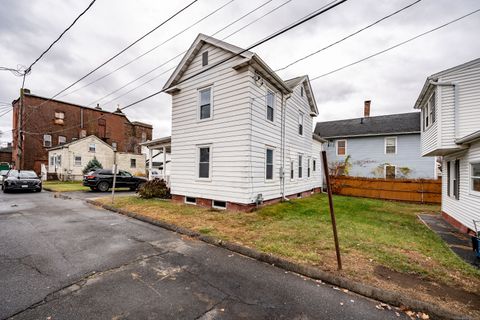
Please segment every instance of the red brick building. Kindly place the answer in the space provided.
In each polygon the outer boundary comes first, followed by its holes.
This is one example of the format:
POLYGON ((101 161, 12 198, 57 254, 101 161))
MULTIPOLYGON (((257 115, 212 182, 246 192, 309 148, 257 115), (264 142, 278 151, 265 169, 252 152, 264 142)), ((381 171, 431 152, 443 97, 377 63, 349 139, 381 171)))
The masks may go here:
POLYGON ((48 154, 47 149, 65 143, 91 135, 95 135, 109 144, 116 147, 119 152, 141 153, 141 148, 138 144, 152 139, 152 126, 144 123, 131 121, 119 110, 113 112, 102 110, 99 106, 92 108, 57 100, 52 100, 32 94, 25 88, 21 126, 23 135, 23 150, 19 150, 18 137, 20 99, 13 101, 13 148, 12 157, 16 167, 23 169, 32 169, 39 173, 41 169, 41 164, 48 164, 48 154))

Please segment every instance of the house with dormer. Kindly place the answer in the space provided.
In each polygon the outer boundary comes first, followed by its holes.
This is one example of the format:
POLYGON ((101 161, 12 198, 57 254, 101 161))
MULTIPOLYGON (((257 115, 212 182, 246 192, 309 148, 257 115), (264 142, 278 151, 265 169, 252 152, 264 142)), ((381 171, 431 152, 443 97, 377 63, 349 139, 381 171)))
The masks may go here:
POLYGON ((322 172, 320 164, 320 154, 323 140, 313 135, 313 118, 319 113, 308 76, 301 76, 287 80, 281 79, 257 54, 200 33, 162 89, 172 96, 172 130, 170 138, 162 138, 164 150, 171 150, 171 169, 169 178, 173 200, 220 209, 249 210, 260 204, 278 201, 294 197, 302 197, 319 191, 322 184, 322 172))
POLYGON ((474 220, 480 221, 480 58, 429 76, 426 80, 414 107, 421 110, 421 152, 424 157, 442 156, 442 214, 446 220, 463 231, 475 230, 474 220))

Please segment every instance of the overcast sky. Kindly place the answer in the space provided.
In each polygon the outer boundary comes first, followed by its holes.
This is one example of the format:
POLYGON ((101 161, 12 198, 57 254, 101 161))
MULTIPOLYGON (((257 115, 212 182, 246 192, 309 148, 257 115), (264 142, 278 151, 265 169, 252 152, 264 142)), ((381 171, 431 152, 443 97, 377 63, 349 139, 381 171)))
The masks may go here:
MULTIPOLYGON (((363 115, 363 100, 372 100, 372 115, 410 112, 425 80, 428 75, 479 57, 480 51, 480 12, 468 18, 367 61, 317 80, 312 83, 320 113, 316 121, 350 118, 363 115)), ((60 91, 181 8, 191 1, 119 0, 97 0, 92 7, 34 68, 26 80, 26 86, 34 94, 49 97, 60 91)), ((480 8, 479 0, 424 0, 412 7, 355 36, 279 73, 285 79, 305 74, 311 78, 350 63, 480 8)), ((91 0, 1 0, 0 21, 0 66, 14 67, 19 64, 28 65, 87 7, 91 0)), ((394 0, 350 0, 336 8, 252 50, 274 69, 280 68, 302 56, 319 49, 414 1, 394 0)), ((205 20, 124 68, 89 86, 65 96, 60 95, 60 100, 86 105, 108 94, 187 49, 198 33, 211 34, 268 0, 246 1, 235 0, 205 20)), ((231 0, 200 0, 191 7, 112 62, 72 89, 78 88, 125 63, 166 40, 231 0)), ((330 1, 292 0, 281 8, 225 40, 240 47, 246 47, 311 12, 330 1)), ((176 65, 180 57, 99 103, 104 109, 114 110, 118 104, 124 106, 161 89, 171 72, 164 72, 176 65), (146 85, 107 104, 108 101, 161 73, 165 73, 146 85)), ((154 138, 170 134, 171 98, 166 94, 162 94, 126 110, 129 119, 154 124, 154 138)), ((21 79, 6 71, 0 71, 0 103, 9 102, 18 97, 21 79)), ((272 0, 260 9, 214 36, 221 39, 288 0, 272 0)), ((10 140, 12 117, 10 113, 0 118, 0 131, 5 132, 0 141, 10 140)))

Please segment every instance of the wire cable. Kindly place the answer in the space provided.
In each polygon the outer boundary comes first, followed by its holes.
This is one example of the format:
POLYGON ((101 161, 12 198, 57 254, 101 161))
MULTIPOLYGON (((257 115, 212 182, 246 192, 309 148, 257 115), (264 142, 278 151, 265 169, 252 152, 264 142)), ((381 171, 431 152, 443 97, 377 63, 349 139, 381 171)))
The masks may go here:
POLYGON ((315 77, 310 80, 311 82, 323 77, 324 77, 342 70, 357 64, 389 51, 419 38, 438 30, 463 19, 480 11, 480 7, 479 9, 473 11, 460 17, 443 24, 437 27, 417 35, 413 37, 382 50, 363 58, 333 70, 315 77))
POLYGON ((146 55, 157 49, 168 42, 195 26, 230 4, 236 0, 231 0, 216 9, 200 19, 186 28, 177 33, 161 43, 155 46, 148 50, 131 60, 125 63, 104 75, 97 78, 80 87, 65 94, 61 96, 63 97, 69 95, 89 86, 105 78, 122 69, 146 55))
POLYGON ((92 0, 91 2, 85 10, 79 14, 73 22, 60 34, 56 40, 52 42, 48 48, 43 52, 41 54, 25 71, 26 74, 30 73, 32 67, 50 50, 62 37, 65 33, 69 31, 78 20, 89 10, 96 1, 97 0, 92 0))
POLYGON ((275 72, 281 71, 286 69, 295 64, 306 59, 323 51, 350 38, 358 34, 391 17, 409 8, 422 1, 423 0, 418 0, 376 21, 338 40, 320 49, 309 54, 290 63, 281 68, 275 70, 275 72))

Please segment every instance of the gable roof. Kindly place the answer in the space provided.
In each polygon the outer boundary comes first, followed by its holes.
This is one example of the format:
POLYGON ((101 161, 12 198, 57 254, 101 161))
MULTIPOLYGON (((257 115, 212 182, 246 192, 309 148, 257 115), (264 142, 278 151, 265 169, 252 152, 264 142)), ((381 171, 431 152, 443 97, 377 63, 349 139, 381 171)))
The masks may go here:
POLYGON ((415 109, 419 109, 423 102, 425 96, 427 96, 433 86, 430 82, 435 81, 442 77, 473 66, 480 64, 480 58, 475 59, 462 64, 452 67, 431 75, 427 77, 418 98, 417 99, 414 106, 415 109))
POLYGON ((420 133, 420 112, 413 112, 409 113, 397 114, 360 118, 322 122, 317 122, 314 133, 326 139, 333 138, 355 137, 381 135, 399 134, 416 133, 420 133))
POLYGON ((308 75, 304 75, 302 76, 296 77, 291 79, 285 80, 286 85, 293 91, 298 85, 303 84, 305 89, 305 92, 311 108, 311 115, 316 116, 318 115, 318 110, 316 102, 308 75))
POLYGON ((80 142, 82 142, 87 139, 93 138, 99 142, 102 143, 107 146, 113 150, 113 147, 108 144, 107 143, 96 136, 94 135, 89 135, 89 136, 76 140, 70 142, 47 149, 48 151, 66 148, 70 147, 70 146, 80 142))
POLYGON ((241 48, 218 39, 203 34, 199 34, 194 41, 161 90, 168 93, 176 88, 176 86, 192 61, 199 52, 204 44, 208 43, 209 44, 217 47, 243 58, 240 62, 233 66, 234 69, 238 69, 248 65, 252 65, 257 70, 269 81, 285 94, 292 93, 294 88, 301 82, 307 82, 306 89, 311 109, 313 115, 317 115, 318 111, 312 89, 309 81, 308 76, 301 76, 285 81, 280 78, 259 56, 252 52, 241 48))

